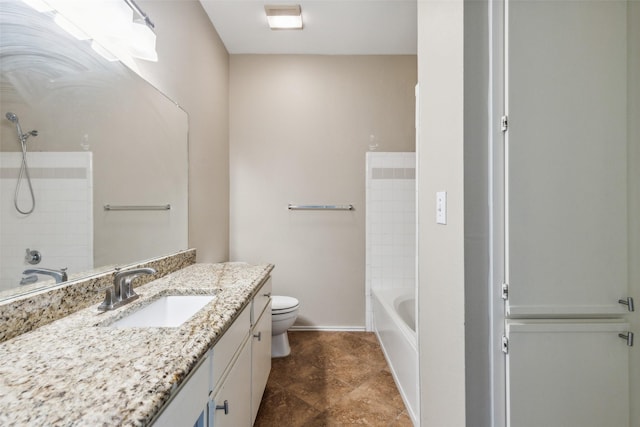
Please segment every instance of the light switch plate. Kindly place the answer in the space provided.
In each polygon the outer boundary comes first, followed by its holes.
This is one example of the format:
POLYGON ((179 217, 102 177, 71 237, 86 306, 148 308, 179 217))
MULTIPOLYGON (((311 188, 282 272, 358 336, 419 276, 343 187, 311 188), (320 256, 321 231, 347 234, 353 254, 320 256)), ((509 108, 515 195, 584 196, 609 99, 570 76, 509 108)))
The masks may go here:
POLYGON ((447 192, 436 192, 436 223, 446 225, 447 221, 446 208, 446 202, 447 192))

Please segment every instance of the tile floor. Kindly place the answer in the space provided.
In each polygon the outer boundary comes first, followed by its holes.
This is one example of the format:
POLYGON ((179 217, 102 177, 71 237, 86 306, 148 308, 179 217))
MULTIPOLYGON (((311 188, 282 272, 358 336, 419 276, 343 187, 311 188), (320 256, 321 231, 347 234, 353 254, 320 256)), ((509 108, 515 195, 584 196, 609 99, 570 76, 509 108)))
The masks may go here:
POLYGON ((325 427, 357 425, 366 426, 413 426, 394 382, 375 334, 364 332, 298 332, 288 332, 292 353, 286 358, 272 359, 272 369, 254 427, 325 427))

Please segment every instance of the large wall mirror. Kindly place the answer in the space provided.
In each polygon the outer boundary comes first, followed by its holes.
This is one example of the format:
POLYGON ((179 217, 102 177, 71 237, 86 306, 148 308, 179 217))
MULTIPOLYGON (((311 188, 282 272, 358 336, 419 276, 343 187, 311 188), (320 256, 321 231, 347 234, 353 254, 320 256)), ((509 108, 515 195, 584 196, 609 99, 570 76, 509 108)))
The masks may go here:
POLYGON ((172 253, 187 248, 188 207, 188 118, 184 110, 120 62, 107 60, 91 47, 91 41, 76 39, 54 22, 53 13, 40 13, 19 0, 2 0, 0 7, 0 300, 55 284, 53 276, 25 271, 37 269, 66 270, 69 280, 82 278, 104 269, 172 253))

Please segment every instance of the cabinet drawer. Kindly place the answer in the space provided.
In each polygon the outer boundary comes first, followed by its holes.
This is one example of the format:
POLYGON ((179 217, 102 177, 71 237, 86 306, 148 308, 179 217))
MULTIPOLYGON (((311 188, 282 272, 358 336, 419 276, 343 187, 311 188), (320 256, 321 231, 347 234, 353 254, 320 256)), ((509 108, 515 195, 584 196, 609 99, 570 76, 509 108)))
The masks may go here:
POLYGON ((253 299, 252 303, 251 324, 252 326, 256 324, 262 313, 269 303, 271 299, 272 289, 272 280, 270 276, 268 278, 261 288, 256 294, 253 299))
POLYGON ((247 337, 250 330, 250 306, 247 306, 215 345, 213 349, 213 380, 212 389, 216 389, 216 385, 222 378, 234 356, 247 337))

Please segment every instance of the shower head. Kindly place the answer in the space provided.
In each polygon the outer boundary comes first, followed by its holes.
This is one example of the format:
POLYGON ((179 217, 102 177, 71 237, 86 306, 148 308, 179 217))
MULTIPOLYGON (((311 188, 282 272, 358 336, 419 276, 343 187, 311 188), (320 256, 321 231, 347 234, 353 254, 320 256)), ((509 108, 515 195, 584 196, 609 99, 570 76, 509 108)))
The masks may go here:
POLYGON ((19 121, 18 117, 15 113, 11 112, 7 112, 5 116, 8 120, 15 124, 18 133, 18 137, 22 145, 23 145, 30 136, 37 136, 39 131, 35 130, 25 133, 23 133, 19 121))

